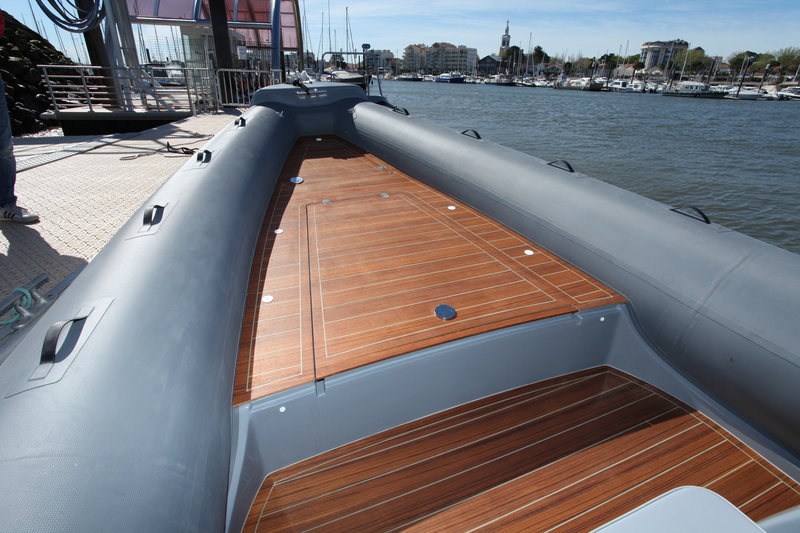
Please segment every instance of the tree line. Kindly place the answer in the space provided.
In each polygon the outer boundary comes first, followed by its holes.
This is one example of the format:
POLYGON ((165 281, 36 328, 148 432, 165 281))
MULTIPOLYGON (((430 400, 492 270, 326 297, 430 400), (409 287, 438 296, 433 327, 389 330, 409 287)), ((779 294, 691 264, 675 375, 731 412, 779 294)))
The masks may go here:
MULTIPOLYGON (((553 60, 540 46, 536 46, 531 54, 527 54, 519 46, 512 46, 501 54, 502 69, 510 73, 520 73, 535 65, 549 65, 544 70, 545 74, 561 73, 574 76, 609 75, 620 65, 624 64, 632 66, 634 75, 646 66, 640 60, 640 53, 624 57, 611 53, 592 58, 585 57, 561 58, 561 68, 550 65, 553 60)), ((777 84, 797 76, 800 65, 800 47, 788 47, 772 52, 757 53, 750 51, 734 52, 725 59, 729 67, 731 79, 737 79, 741 73, 744 77, 761 75, 761 77, 774 76, 777 84)), ((681 71, 687 76, 707 75, 719 69, 719 63, 700 48, 679 52, 671 61, 657 66, 664 72, 669 71, 679 75, 681 71)))

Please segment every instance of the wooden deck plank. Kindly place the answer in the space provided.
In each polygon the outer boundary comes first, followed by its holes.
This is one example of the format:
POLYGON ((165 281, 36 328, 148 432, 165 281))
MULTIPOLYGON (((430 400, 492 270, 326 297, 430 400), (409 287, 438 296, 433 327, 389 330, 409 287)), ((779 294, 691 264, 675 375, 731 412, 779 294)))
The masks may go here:
POLYGON ((420 273, 417 268, 412 272, 393 272, 394 276, 382 282, 365 282, 367 278, 372 281, 373 277, 359 276, 351 277, 362 282, 353 284, 346 288, 339 288, 342 284, 337 284, 335 279, 325 283, 326 305, 332 307, 386 295, 422 290, 427 287, 443 285, 449 283, 454 279, 463 279, 482 278, 486 276, 496 275, 507 271, 504 266, 490 258, 486 258, 485 262, 472 262, 467 266, 454 266, 450 264, 445 264, 427 274, 420 273))
POLYGON ((272 475, 278 481, 285 481, 314 473, 340 463, 349 461, 360 456, 391 448, 403 443, 414 440, 475 418, 485 417, 497 412, 512 408, 522 403, 542 401, 564 389, 594 387, 592 380, 604 380, 607 376, 598 376, 596 369, 571 374, 568 379, 562 377, 504 392, 425 417, 385 431, 371 437, 342 446, 333 451, 310 458, 305 461, 286 467, 272 475))
MULTIPOLYGON (((605 376, 595 375, 588 379, 570 383, 565 386, 531 394, 522 394, 512 400, 495 401, 487 405, 478 405, 464 412, 456 412, 444 419, 434 420, 419 428, 407 431, 400 436, 382 440, 360 450, 360 454, 350 454, 340 461, 342 454, 338 451, 330 454, 330 458, 321 465, 290 476, 293 483, 305 476, 306 497, 318 493, 330 492, 354 484, 358 479, 371 476, 369 467, 374 475, 415 464, 438 455, 441 451, 464 447, 490 437, 510 433, 509 428, 521 428, 531 431, 548 431, 542 427, 530 427, 531 423, 552 414, 551 404, 571 406, 586 410, 592 409, 591 402, 613 390, 616 394, 616 402, 621 397, 620 388, 627 383, 620 379, 607 380, 605 376), (357 469, 351 468, 357 460, 359 464, 357 469)), ((280 476, 279 483, 285 483, 289 478, 280 476)), ((285 506, 294 505, 297 501, 289 501, 285 506)), ((488 450, 495 453, 502 454, 502 450, 488 450)), ((279 496, 273 500, 278 507, 279 496)))
POLYGON ((624 302, 624 298, 494 221, 409 177, 379 159, 334 137, 304 140, 299 141, 285 163, 258 240, 245 309, 233 402, 238 404, 380 360, 471 335, 594 306, 624 302), (459 316, 446 323, 432 313, 438 302, 456 306, 459 316), (295 175, 305 179, 298 185, 288 180, 295 175), (287 381, 287 369, 301 370, 287 381), (245 373, 257 370, 258 378, 245 373), (277 376, 270 386, 269 375, 277 376), (271 372, 269 364, 279 365, 271 372))
POLYGON ((326 531, 443 531, 551 531, 588 531, 673 488, 684 485, 699 485, 717 491, 755 520, 798 504, 798 486, 723 429, 660 391, 618 371, 602 368, 524 387, 449 410, 333 450, 269 475, 256 500, 244 531, 300 531, 316 528, 326 531))

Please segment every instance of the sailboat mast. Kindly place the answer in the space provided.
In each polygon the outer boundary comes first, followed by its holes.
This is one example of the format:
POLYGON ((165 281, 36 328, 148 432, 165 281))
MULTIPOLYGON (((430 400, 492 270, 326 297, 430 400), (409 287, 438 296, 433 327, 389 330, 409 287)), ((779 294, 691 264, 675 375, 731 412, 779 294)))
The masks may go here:
POLYGON ((681 72, 680 81, 683 81, 684 73, 689 53, 689 46, 687 42, 687 47, 681 72))
POLYGON ((528 74, 530 60, 532 55, 531 45, 532 39, 532 32, 530 32, 529 35, 529 42, 526 57, 526 63, 525 72, 524 76, 528 74))
POLYGON ((330 11, 331 13, 330 4, 330 0, 328 0, 328 8, 327 12, 328 16, 328 33, 329 41, 328 50, 333 52, 334 51, 335 51, 332 44, 331 33, 331 26, 330 11))
POLYGON ((628 53, 629 41, 630 40, 626 41, 625 54, 625 58, 623 64, 623 80, 626 79, 626 74, 627 70, 626 66, 628 58, 628 53))

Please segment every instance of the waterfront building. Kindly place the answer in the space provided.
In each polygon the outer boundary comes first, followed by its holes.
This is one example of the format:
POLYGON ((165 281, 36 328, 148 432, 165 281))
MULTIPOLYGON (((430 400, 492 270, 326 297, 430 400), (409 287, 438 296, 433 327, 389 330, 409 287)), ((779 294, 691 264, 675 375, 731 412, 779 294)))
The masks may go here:
POLYGON ((493 54, 483 57, 478 63, 477 70, 479 75, 487 76, 500 73, 499 72, 501 61, 501 59, 498 55, 493 54))
POLYGON ((688 50, 688 43, 683 40, 673 40, 671 41, 663 41, 645 42, 642 46, 640 52, 640 61, 645 64, 646 69, 659 66, 664 65, 671 60, 682 51, 688 50))
POLYGON ((380 73, 384 73, 389 72, 394 64, 394 54, 388 50, 379 50, 371 49, 366 51, 365 58, 364 58, 367 66, 370 71, 374 71, 377 63, 377 67, 380 73))
POLYGON ((628 63, 626 64, 618 64, 616 68, 612 72, 612 77, 617 78, 632 78, 635 72, 633 63, 628 63))
POLYGON ((465 73, 471 73, 475 70, 477 62, 477 50, 463 45, 456 46, 445 42, 438 42, 429 47, 423 44, 407 46, 404 51, 404 70, 414 72, 421 70, 429 74, 435 74, 455 71, 465 73))
POLYGON ((425 44, 417 44, 415 45, 409 45, 404 49, 403 60, 403 70, 409 72, 418 72, 425 68, 425 53, 428 48, 425 44))

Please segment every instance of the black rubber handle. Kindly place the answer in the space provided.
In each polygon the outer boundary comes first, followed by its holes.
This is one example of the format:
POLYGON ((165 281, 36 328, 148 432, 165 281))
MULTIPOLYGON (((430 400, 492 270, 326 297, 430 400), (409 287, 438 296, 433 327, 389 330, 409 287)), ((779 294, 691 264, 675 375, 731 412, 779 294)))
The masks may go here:
POLYGON ((82 315, 71 319, 57 322, 50 326, 45 336, 40 359, 40 364, 55 363, 56 361, 56 352, 58 340, 63 329, 69 324, 85 319, 89 315, 82 315))
POLYGON ((148 226, 152 225, 155 219, 155 215, 157 214, 157 210, 162 210, 167 206, 155 204, 151 206, 147 206, 144 212, 143 221, 143 226, 148 226))
POLYGON ((553 166, 560 169, 565 170, 571 173, 575 172, 572 166, 565 160, 555 160, 557 161, 552 161, 547 164, 553 166))
POLYGON ((670 209, 670 210, 688 217, 703 221, 706 224, 711 224, 710 219, 698 208, 694 206, 688 205, 678 208, 674 208, 670 209), (699 218, 688 213, 682 212, 683 209, 690 209, 696 212, 701 218, 699 218))

